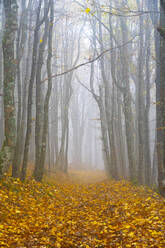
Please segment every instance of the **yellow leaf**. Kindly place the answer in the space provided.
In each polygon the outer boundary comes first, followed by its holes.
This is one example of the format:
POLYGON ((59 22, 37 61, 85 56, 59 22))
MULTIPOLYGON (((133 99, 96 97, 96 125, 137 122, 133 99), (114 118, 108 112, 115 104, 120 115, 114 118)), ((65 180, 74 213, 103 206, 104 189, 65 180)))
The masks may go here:
POLYGON ((90 8, 87 8, 85 11, 88 15, 91 10, 90 9, 90 8))
POLYGON ((134 232, 130 232, 128 235, 129 237, 133 237, 134 236, 134 232))
POLYGON ((44 42, 42 41, 44 40, 40 39, 40 43, 44 42))

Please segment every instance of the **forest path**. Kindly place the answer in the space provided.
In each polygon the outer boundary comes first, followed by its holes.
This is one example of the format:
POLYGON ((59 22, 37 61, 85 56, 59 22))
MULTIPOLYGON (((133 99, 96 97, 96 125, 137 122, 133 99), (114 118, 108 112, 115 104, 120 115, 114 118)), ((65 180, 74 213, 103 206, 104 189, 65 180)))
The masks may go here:
POLYGON ((111 181, 105 180, 105 175, 99 172, 93 173, 93 183, 88 183, 92 178, 92 173, 86 172, 72 172, 67 176, 62 175, 56 180, 52 179, 47 183, 37 183, 32 179, 23 184, 19 180, 15 180, 8 178, 0 183, 0 247, 21 248, 77 248, 93 248, 98 247, 102 248, 121 247, 152 247, 165 248, 165 201, 156 193, 143 187, 136 187, 125 181, 111 181), (86 178, 86 181, 82 180, 82 176, 86 178), (96 181, 101 179, 101 182, 96 181))
POLYGON ((70 169, 72 170, 69 170, 68 174, 60 173, 59 171, 57 174, 47 175, 49 176, 45 178, 45 182, 50 182, 54 183, 54 181, 64 183, 62 182, 73 183, 88 184, 101 182, 107 180, 107 177, 104 170, 76 170, 70 169))

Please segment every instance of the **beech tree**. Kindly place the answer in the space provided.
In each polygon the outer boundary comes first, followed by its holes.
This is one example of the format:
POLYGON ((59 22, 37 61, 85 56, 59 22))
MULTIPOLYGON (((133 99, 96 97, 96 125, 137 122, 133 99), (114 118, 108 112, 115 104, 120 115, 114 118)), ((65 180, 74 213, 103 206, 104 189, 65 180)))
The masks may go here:
POLYGON ((10 165, 13 158, 13 154, 15 145, 16 131, 16 119, 15 114, 14 93, 15 81, 16 71, 16 67, 17 61, 15 60, 15 56, 14 47, 16 35, 17 25, 17 8, 18 8, 16 0, 7 0, 3 1, 4 6, 5 18, 5 24, 2 43, 3 53, 3 65, 4 69, 3 82, 4 116, 4 139, 2 147, 0 154, 0 175, 1 175, 8 170, 10 165))
POLYGON ((155 83, 157 83, 156 89, 157 117, 157 145, 158 165, 158 180, 160 193, 165 196, 165 131, 164 127, 165 119, 165 83, 164 85, 165 79, 165 69, 164 71, 165 65, 165 37, 164 33, 165 23, 165 1, 161 0, 160 3, 160 25, 158 28, 159 34, 160 32, 160 59, 159 57, 160 64, 159 62, 160 70, 160 75, 159 80, 155 83))

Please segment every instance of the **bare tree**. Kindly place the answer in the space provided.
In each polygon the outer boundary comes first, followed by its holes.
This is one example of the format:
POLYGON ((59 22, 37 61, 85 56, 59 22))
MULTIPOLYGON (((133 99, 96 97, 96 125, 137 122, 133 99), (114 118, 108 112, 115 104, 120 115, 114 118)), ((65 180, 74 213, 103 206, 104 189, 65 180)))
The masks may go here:
POLYGON ((160 59, 159 57, 160 65, 160 76, 159 81, 157 81, 156 93, 157 97, 157 145, 158 165, 158 180, 160 193, 165 196, 165 133, 164 129, 165 117, 165 89, 164 84, 165 76, 165 72, 164 68, 165 64, 165 38, 164 34, 165 22, 165 1, 161 0, 160 3, 160 27, 158 28, 160 35, 160 59))
POLYGON ((21 174, 21 179, 24 180, 25 180, 27 168, 28 158, 30 141, 32 126, 32 102, 33 88, 35 80, 36 71, 37 59, 37 53, 39 41, 39 32, 40 28, 43 23, 45 19, 46 15, 41 19, 40 18, 41 14, 41 10, 42 0, 40 0, 38 4, 36 21, 34 33, 33 48, 32 63, 30 80, 29 84, 28 95, 27 117, 27 128, 25 140, 24 154, 23 161, 22 169, 21 174))
POLYGON ((39 164, 34 165, 36 166, 35 176, 36 180, 41 181, 43 177, 44 172, 44 168, 46 152, 46 148, 48 131, 48 120, 49 106, 49 102, 51 94, 52 86, 52 81, 51 76, 52 72, 51 65, 52 67, 51 61, 52 63, 52 46, 53 30, 54 12, 54 0, 50 0, 50 7, 51 11, 50 15, 50 19, 47 26, 44 27, 49 30, 48 37, 48 49, 47 66, 48 82, 48 86, 44 103, 44 109, 43 128, 41 140, 41 150, 39 160, 39 164), (48 26, 49 24, 49 28, 48 26))
POLYGON ((4 81, 3 87, 4 97, 4 113, 5 125, 4 140, 2 148, 0 154, 0 173, 1 175, 8 170, 10 164, 13 158, 13 154, 14 150, 16 133, 15 107, 14 102, 14 92, 15 82, 16 66, 16 62, 14 54, 14 50, 15 38, 17 27, 17 10, 18 6, 16 0, 12 2, 8 0, 3 2, 4 3, 5 19, 6 17, 2 44, 3 50, 4 77, 3 81, 4 81))

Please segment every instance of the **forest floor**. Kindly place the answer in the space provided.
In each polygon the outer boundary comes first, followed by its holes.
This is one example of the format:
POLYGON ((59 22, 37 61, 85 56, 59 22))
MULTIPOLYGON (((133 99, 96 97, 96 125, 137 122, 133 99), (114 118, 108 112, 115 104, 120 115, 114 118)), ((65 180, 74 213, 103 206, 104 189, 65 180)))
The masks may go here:
POLYGON ((165 200, 156 193, 145 187, 137 187, 126 181, 108 181, 103 172, 73 171, 68 176, 60 175, 50 179, 45 179, 43 183, 38 183, 30 179, 23 183, 8 177, 0 183, 0 247, 19 248, 93 248, 97 247, 101 248, 126 247, 152 247, 165 248, 165 200))

